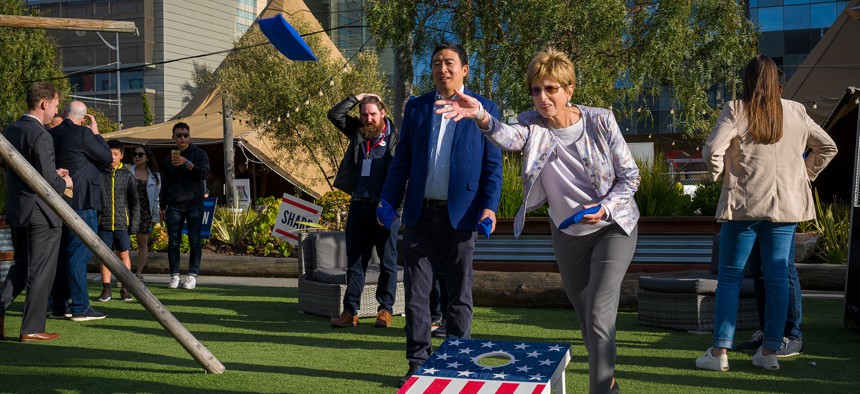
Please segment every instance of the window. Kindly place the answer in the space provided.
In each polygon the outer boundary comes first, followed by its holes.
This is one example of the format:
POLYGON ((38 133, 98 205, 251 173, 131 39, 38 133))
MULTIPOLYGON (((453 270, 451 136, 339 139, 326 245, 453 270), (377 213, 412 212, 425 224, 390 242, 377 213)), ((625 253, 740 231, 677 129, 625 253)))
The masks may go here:
POLYGON ((808 5, 799 5, 797 6, 788 6, 784 7, 784 29, 789 30, 806 29, 810 28, 810 9, 808 5))
POLYGON ((758 14, 758 18, 760 31, 764 32, 784 30, 783 25, 783 7, 770 7, 768 8, 760 8, 758 14))
POLYGON ((814 4, 810 5, 810 28, 829 28, 835 21, 839 11, 837 8, 836 3, 825 3, 821 4, 814 4))

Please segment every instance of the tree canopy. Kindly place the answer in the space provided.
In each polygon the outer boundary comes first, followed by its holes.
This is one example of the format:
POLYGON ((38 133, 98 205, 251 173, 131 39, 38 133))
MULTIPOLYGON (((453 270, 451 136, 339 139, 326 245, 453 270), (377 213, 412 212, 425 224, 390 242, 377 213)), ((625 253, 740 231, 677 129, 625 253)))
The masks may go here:
POLYGON ((592 0, 570 1, 546 0, 480 0, 458 1, 420 0, 382 0, 368 4, 368 23, 380 46, 392 46, 398 51, 411 50, 415 60, 413 64, 400 64, 408 69, 402 74, 411 77, 410 70, 429 70, 430 51, 441 41, 461 43, 470 52, 470 87, 508 108, 519 112, 532 107, 524 85, 524 73, 530 60, 539 50, 552 46, 569 54, 575 63, 578 81, 572 101, 586 105, 611 107, 626 117, 640 109, 647 116, 647 105, 655 100, 664 87, 673 94, 679 131, 709 130, 717 110, 708 101, 708 88, 724 86, 731 91, 739 85, 739 70, 756 53, 756 33, 740 2, 721 0, 592 0))
MULTIPOLYGON (((41 80, 51 80, 60 90, 66 100, 69 89, 68 81, 63 77, 62 66, 57 56, 57 46, 54 40, 41 29, 0 28, 0 53, 2 57, 0 64, 0 124, 4 127, 16 120, 27 111, 25 100, 26 90, 30 83, 41 80)), ((0 0, 0 14, 7 15, 31 15, 38 16, 31 13, 23 6, 23 2, 18 0, 0 0)))
MULTIPOLYGON (((237 47, 245 48, 230 55, 225 66, 216 72, 216 76, 230 100, 237 117, 249 119, 263 134, 272 138, 277 144, 275 148, 300 164, 317 166, 328 177, 324 180, 331 188, 331 181, 346 148, 346 138, 326 119, 327 110, 348 96, 368 91, 385 97, 383 77, 379 70, 377 56, 369 52, 361 52, 347 65, 345 60, 329 51, 321 42, 318 35, 305 36, 306 41, 319 60, 315 62, 296 62, 288 60, 269 44, 264 36, 255 25, 236 43, 237 47)), ((306 34, 311 29, 300 20, 290 19, 291 23, 299 33, 306 34)))

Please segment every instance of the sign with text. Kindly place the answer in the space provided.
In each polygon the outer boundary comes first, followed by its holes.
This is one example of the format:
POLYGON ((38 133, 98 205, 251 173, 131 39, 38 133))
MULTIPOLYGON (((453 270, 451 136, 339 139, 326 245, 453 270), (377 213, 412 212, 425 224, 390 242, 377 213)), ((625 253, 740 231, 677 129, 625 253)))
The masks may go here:
POLYGON ((298 222, 303 222, 318 223, 322 209, 322 207, 284 193, 277 218, 272 230, 273 235, 294 245, 298 245, 298 230, 309 227, 298 222))
MULTIPOLYGON (((215 210, 217 203, 217 197, 208 197, 204 198, 201 228, 201 238, 205 239, 210 237, 215 210)), ((182 234, 187 234, 187 223, 183 222, 182 234)))

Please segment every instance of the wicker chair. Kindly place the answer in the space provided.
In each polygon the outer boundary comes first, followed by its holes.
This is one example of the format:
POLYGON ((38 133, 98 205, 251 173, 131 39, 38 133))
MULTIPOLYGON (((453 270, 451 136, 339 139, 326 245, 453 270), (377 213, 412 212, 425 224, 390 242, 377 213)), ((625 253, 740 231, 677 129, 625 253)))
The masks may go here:
MULTIPOLYGON (((343 310, 343 302, 346 289, 346 276, 347 264, 345 232, 304 232, 300 234, 298 253, 298 308, 300 312, 334 318, 339 316, 343 310)), ((375 252, 369 264, 360 300, 360 308, 357 312, 359 317, 370 317, 376 315, 378 306, 375 296, 379 274, 379 260, 375 252)), ((398 267, 396 291, 392 314, 399 315, 405 313, 403 274, 402 267, 398 267)))
MULTIPOLYGON (((714 321, 715 294, 717 282, 719 235, 715 235, 712 255, 711 274, 706 274, 675 278, 640 277, 638 295, 638 320, 640 324, 700 333, 713 331, 714 321)), ((759 324, 755 297, 753 280, 748 277, 743 280, 740 292, 737 323, 736 328, 739 330, 759 328, 759 324)), ((757 247, 752 254, 758 254, 757 247)))

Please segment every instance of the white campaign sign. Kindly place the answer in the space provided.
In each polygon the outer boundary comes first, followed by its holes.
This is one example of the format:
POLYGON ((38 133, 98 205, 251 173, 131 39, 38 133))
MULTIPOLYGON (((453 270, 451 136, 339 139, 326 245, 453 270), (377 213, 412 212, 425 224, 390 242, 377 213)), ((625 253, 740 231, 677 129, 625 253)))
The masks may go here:
POLYGON ((322 209, 322 207, 287 194, 285 193, 282 198, 282 200, 277 218, 272 230, 273 235, 294 245, 298 245, 298 235, 296 231, 308 227, 297 222, 303 222, 318 223, 322 209))

